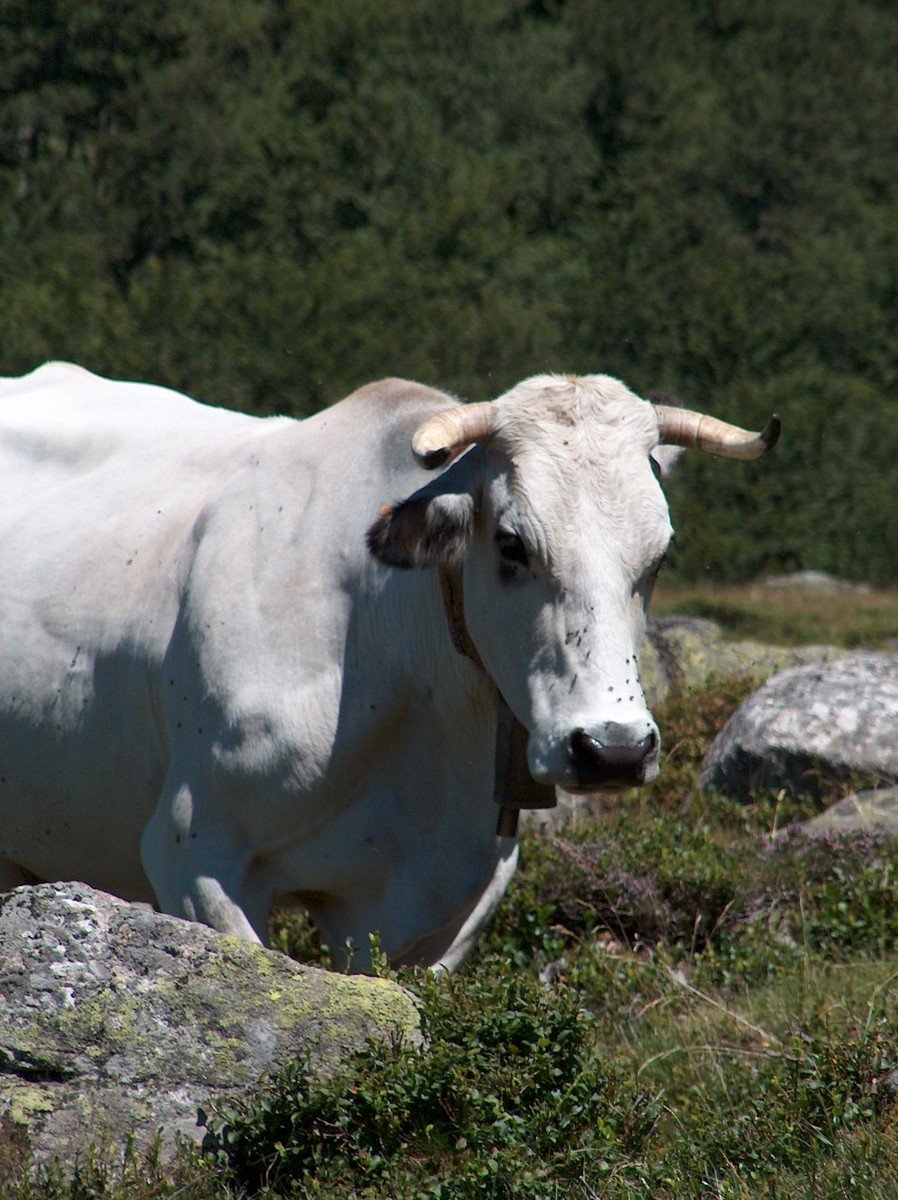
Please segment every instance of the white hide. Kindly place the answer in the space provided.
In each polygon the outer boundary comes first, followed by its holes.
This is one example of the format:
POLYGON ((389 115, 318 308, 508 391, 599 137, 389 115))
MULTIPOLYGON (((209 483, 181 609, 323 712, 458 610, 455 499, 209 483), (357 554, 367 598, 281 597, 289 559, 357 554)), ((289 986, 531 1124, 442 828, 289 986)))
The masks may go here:
MULTIPOLYGON (((352 939, 364 966, 369 931, 394 961, 457 965, 500 899, 515 867, 516 846, 496 836, 492 792, 496 696, 493 682, 452 648, 435 570, 399 570, 377 563, 366 551, 364 534, 382 508, 435 481, 414 463, 408 445, 417 425, 453 403, 445 394, 399 380, 372 385, 306 421, 255 418, 208 407, 160 387, 107 381, 65 364, 51 364, 0 389, 0 889, 30 880, 76 879, 246 938, 265 938, 270 904, 291 899, 306 906, 333 950, 352 939)), ((497 401, 497 435, 450 467, 468 488, 475 519, 464 562, 466 619, 486 668, 530 734, 530 768, 539 779, 572 787, 565 744, 572 728, 654 730, 638 682, 636 656, 651 578, 670 533, 665 503, 648 463, 658 433, 651 407, 605 376, 529 380, 497 401), (526 539, 532 561, 511 583, 498 577, 495 535, 499 524, 526 539)))

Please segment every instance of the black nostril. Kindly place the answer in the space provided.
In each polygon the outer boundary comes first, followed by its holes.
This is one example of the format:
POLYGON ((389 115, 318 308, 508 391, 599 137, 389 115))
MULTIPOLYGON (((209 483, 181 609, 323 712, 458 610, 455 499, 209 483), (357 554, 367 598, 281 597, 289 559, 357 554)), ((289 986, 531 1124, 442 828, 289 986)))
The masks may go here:
POLYGON ((606 743, 581 729, 577 729, 571 734, 569 742, 569 753, 576 782, 581 786, 619 785, 632 786, 642 782, 644 764, 658 747, 658 733, 653 729, 637 743, 627 742, 606 743))
POLYGON ((571 735, 569 744, 572 759, 575 764, 580 760, 586 762, 593 760, 597 762, 601 760, 603 746, 599 741, 586 733, 583 729, 575 729, 571 735))

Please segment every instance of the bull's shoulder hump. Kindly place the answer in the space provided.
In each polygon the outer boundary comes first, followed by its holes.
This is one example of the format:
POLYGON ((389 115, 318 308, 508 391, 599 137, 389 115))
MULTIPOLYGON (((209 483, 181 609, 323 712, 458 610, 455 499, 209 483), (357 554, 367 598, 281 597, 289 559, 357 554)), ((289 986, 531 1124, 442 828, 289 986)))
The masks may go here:
POLYGON ((328 416, 348 419, 381 421, 394 417, 405 420, 421 416, 422 420, 434 412, 456 406, 459 402, 455 397, 441 390, 409 380, 398 378, 386 378, 361 387, 343 399, 317 415, 323 418, 328 416))
POLYGON ((450 394, 442 390, 404 378, 388 377, 365 385, 349 395, 343 403, 357 405, 365 405, 388 410, 408 408, 431 407, 445 408, 457 405, 459 401, 450 394))
POLYGON ((31 390, 59 381, 65 381, 75 379, 98 378, 84 368, 72 363, 61 361, 49 361, 24 375, 15 377, 7 376, 0 377, 0 394, 26 389, 31 390))

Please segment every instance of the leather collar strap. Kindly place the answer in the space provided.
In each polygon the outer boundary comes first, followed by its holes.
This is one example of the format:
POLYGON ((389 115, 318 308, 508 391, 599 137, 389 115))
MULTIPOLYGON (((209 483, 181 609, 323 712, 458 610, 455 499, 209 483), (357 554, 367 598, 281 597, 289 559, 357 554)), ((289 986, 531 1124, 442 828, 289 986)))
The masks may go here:
POLYGON ((442 565, 438 568, 445 612, 450 635, 456 651, 461 655, 468 658, 486 674, 485 668, 476 647, 471 638, 465 621, 464 613, 463 573, 461 565, 453 568, 442 565))
MULTIPOLYGON (((555 807, 557 803, 555 787, 540 784, 531 776, 527 762, 527 732, 514 715, 499 692, 498 701, 493 798, 499 807, 497 836, 516 836, 520 809, 543 809, 555 807)), ((473 662, 480 670, 487 674, 477 649, 470 636, 464 617, 463 568, 441 566, 438 571, 449 632, 456 651, 473 662)))

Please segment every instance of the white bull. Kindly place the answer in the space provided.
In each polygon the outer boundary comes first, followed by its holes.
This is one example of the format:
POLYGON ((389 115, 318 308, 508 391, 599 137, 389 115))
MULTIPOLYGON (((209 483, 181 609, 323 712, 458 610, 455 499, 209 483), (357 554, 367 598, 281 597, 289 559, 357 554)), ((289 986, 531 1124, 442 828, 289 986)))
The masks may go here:
POLYGON ((398 379, 372 384, 308 420, 260 419, 208 407, 160 387, 103 380, 75 366, 50 364, 0 389, 0 890, 28 881, 76 879, 247 939, 266 939, 270 905, 291 900, 306 907, 332 948, 354 940, 362 967, 371 930, 393 962, 458 964, 503 894, 517 862, 516 838, 497 835, 493 796, 499 693, 528 734, 526 754, 532 780, 573 790, 640 784, 657 774, 659 738, 639 685, 637 657, 651 585, 671 534, 666 504, 649 459, 659 441, 752 458, 774 441, 775 429, 756 436, 682 410, 654 408, 608 376, 533 378, 488 405, 459 406, 443 393, 398 379))

